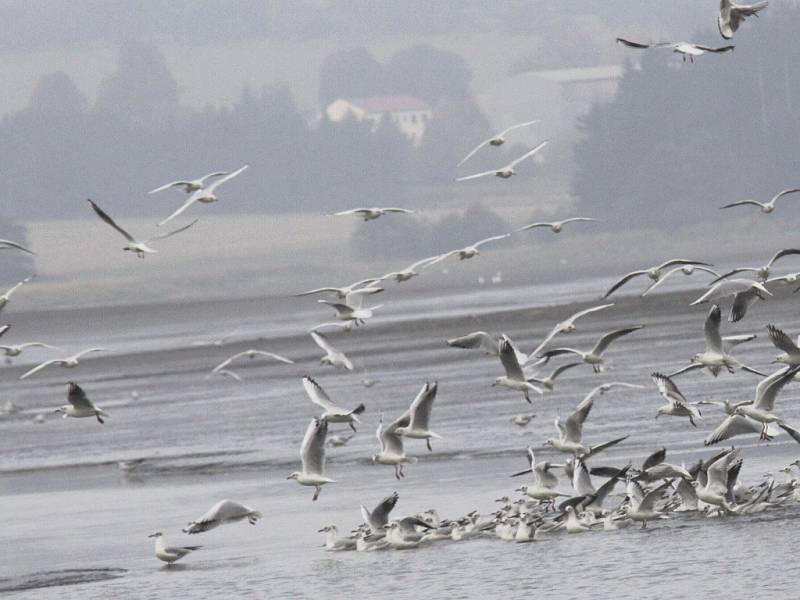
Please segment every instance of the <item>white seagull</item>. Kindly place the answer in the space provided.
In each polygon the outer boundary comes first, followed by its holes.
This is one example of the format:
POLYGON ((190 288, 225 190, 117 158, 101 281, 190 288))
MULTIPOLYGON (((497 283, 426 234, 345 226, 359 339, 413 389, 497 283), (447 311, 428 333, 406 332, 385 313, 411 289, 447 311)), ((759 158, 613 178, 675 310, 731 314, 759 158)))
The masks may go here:
POLYGON ((623 38, 616 38, 616 41, 628 47, 640 49, 656 48, 665 49, 671 49, 673 52, 681 54, 684 62, 685 62, 688 55, 690 61, 694 62, 694 56, 700 56, 708 52, 715 53, 721 53, 733 50, 735 46, 731 45, 720 47, 711 47, 689 42, 664 42, 652 44, 631 41, 623 38))
POLYGON ((233 523, 245 519, 253 526, 263 516, 260 512, 242 504, 228 499, 224 499, 217 503, 202 516, 198 519, 189 523, 186 529, 181 530, 187 534, 196 534, 207 531, 227 523, 233 523))
POLYGON ((325 351, 325 355, 320 359, 320 363, 329 365, 338 368, 343 368, 349 371, 353 370, 353 365, 349 358, 341 351, 332 345, 328 340, 326 336, 315 331, 311 331, 310 335, 314 341, 321 349, 325 351))
POLYGON ((580 357, 583 362, 592 366, 595 373, 601 372, 606 362, 603 355, 609 346, 617 339, 643 328, 643 324, 610 332, 602 336, 591 350, 587 351, 583 351, 565 347, 552 349, 544 352, 541 356, 549 359, 555 356, 571 353, 580 357))
POLYGON ((652 291, 672 275, 678 272, 682 272, 685 276, 689 276, 693 274, 697 271, 701 271, 712 275, 716 278, 719 277, 719 273, 709 268, 698 265, 686 265, 679 267, 675 267, 662 276, 657 280, 652 282, 641 295, 642 298, 652 291))
POLYGON ((158 531, 147 537, 156 538, 155 545, 155 554, 158 559, 169 564, 168 566, 192 552, 201 549, 203 546, 168 546, 162 532, 158 531))
POLYGON ((721 311, 718 305, 713 305, 704 322, 705 351, 692 356, 690 364, 668 375, 671 378, 688 371, 698 369, 707 368, 715 378, 724 367, 730 373, 734 373, 737 368, 761 376, 766 375, 741 363, 730 354, 732 348, 739 344, 755 339, 756 335, 743 335, 722 337, 720 332, 721 320, 721 311))
POLYGON ((122 228, 106 213, 90 199, 88 201, 97 215, 105 222, 122 235, 129 243, 123 250, 134 253, 140 258, 144 258, 146 254, 152 254, 158 252, 148 245, 155 241, 167 238, 184 231, 193 226, 198 220, 193 221, 185 226, 167 233, 150 238, 144 241, 137 240, 130 234, 122 228))
POLYGON ((659 265, 645 269, 634 271, 627 274, 618 281, 603 295, 603 299, 607 298, 625 284, 634 278, 640 276, 646 276, 650 279, 655 282, 662 278, 663 271, 669 267, 680 265, 704 266, 707 267, 714 266, 707 263, 698 261, 683 259, 671 259, 659 265))
POLYGON ((457 166, 461 166, 462 165, 483 147, 487 145, 498 147, 502 145, 507 141, 505 135, 511 131, 520 128, 529 126, 540 122, 540 120, 534 120, 520 123, 510 126, 499 133, 481 142, 460 161, 457 166))
POLYGON ((774 254, 766 265, 758 267, 746 267, 736 268, 724 274, 717 277, 712 283, 716 283, 738 273, 747 272, 754 272, 762 283, 766 283, 770 276, 772 267, 775 262, 781 258, 792 255, 800 255, 800 249, 790 248, 779 250, 774 254))
POLYGON ((600 219, 581 217, 573 217, 561 221, 545 222, 537 222, 529 224, 514 231, 519 232, 541 227, 549 227, 553 233, 560 233, 566 224, 574 222, 596 222, 600 219))
POLYGON ((658 408, 655 419, 662 415, 684 417, 688 417, 689 421, 692 426, 696 427, 695 418, 701 418, 700 411, 693 405, 687 401, 674 382, 668 376, 655 372, 650 376, 658 389, 659 393, 668 403, 658 408))
POLYGON ((518 358, 517 353, 508 337, 503 335, 500 342, 499 349, 500 360, 506 374, 503 376, 496 378, 492 386, 502 386, 517 391, 523 392, 525 398, 528 403, 532 403, 529 394, 532 391, 542 395, 543 391, 531 383, 532 380, 525 375, 518 358))
POLYGON ((778 355, 773 362, 782 363, 793 366, 800 365, 800 349, 785 332, 772 325, 767 325, 767 327, 770 339, 776 348, 783 351, 782 354, 778 355))
POLYGON ((90 348, 77 353, 71 356, 60 359, 54 359, 46 361, 24 373, 19 379, 25 379, 43 369, 51 365, 57 365, 66 368, 74 368, 78 366, 80 358, 90 353, 104 351, 104 348, 90 348))
POLYGON ((204 188, 206 180, 218 177, 229 175, 229 172, 213 172, 196 179, 190 180, 182 180, 174 181, 156 188, 146 193, 153 194, 175 187, 181 187, 185 193, 189 194, 204 188))
POLYGON ((482 350, 485 354, 499 357, 502 339, 509 339, 514 350, 518 361, 520 365, 526 364, 532 356, 521 352, 506 335, 504 338, 498 339, 484 331, 476 331, 459 337, 446 340, 447 346, 468 349, 477 349, 482 350))
POLYGON ((389 496, 385 498, 370 512, 364 505, 360 505, 361 514, 364 523, 375 533, 381 532, 388 522, 389 515, 396 505, 399 498, 399 494, 395 491, 389 496))
POLYGON ((493 236, 479 241, 465 247, 447 252, 437 257, 431 262, 425 265, 424 268, 428 268, 441 261, 452 256, 458 255, 460 261, 470 259, 480 254, 479 249, 484 244, 502 239, 508 238, 511 234, 503 234, 501 235, 493 236))
POLYGON ((516 174, 514 167, 521 162, 525 160, 537 152, 546 145, 548 144, 548 141, 544 141, 533 149, 506 165, 497 169, 484 172, 468 176, 457 178, 456 181, 464 181, 492 175, 505 179, 509 178, 516 174))
POLYGON ((758 12, 764 9, 768 6, 768 0, 763 0, 749 5, 736 3, 731 0, 720 0, 720 12, 718 16, 718 28, 721 35, 724 39, 732 39, 739 27, 746 17, 753 16, 758 16, 758 12))
POLYGON ((438 387, 437 381, 432 385, 428 382, 426 382, 410 406, 407 413, 407 421, 403 418, 396 430, 397 434, 406 437, 416 439, 425 439, 428 450, 432 452, 431 441, 432 438, 441 439, 440 435, 430 430, 429 424, 433 403, 436 398, 438 387))
POLYGON ((249 349, 235 354, 224 361, 212 369, 212 373, 218 373, 226 369, 227 367, 240 358, 245 357, 253 359, 257 356, 261 356, 276 360, 286 364, 294 364, 294 361, 280 355, 265 351, 253 349, 249 349))
POLYGON ((28 277, 9 288, 4 294, 0 295, 0 313, 2 310, 8 303, 12 294, 23 285, 29 282, 32 278, 28 277))
POLYGON ((356 282, 348 286, 340 287, 323 287, 314 289, 294 295, 298 297, 322 293, 331 293, 340 299, 344 299, 358 289, 369 286, 380 281, 380 278, 368 278, 356 282))
POLYGON ((302 471, 292 473, 286 478, 296 480, 300 485, 316 487, 311 501, 316 501, 321 491, 321 487, 326 484, 336 482, 324 475, 326 458, 325 453, 326 439, 328 424, 326 420, 313 418, 306 431, 301 447, 300 453, 302 464, 302 471))
POLYGON ((60 407, 54 412, 62 412, 62 418, 72 417, 75 418, 80 418, 95 417, 102 425, 105 421, 100 417, 106 417, 110 416, 101 409, 93 404, 88 398, 82 388, 75 383, 71 381, 67 383, 67 397, 69 404, 60 407))
POLYGON ((743 279, 727 279, 717 283, 709 290, 689 305, 693 306, 709 302, 716 302, 721 299, 733 295, 733 301, 728 318, 728 322, 737 322, 745 316, 749 305, 757 299, 766 299, 765 295, 770 296, 774 295, 761 283, 756 281, 743 279))
POLYGON ((328 216, 356 216, 363 219, 365 222, 377 219, 382 216, 390 213, 409 214, 414 214, 415 211, 403 208, 389 207, 382 208, 376 207, 372 207, 370 208, 357 208, 333 213, 328 216))
POLYGON ((372 457, 372 462, 375 463, 394 466, 395 472, 395 476, 398 480, 405 476, 403 469, 404 464, 416 462, 415 458, 407 457, 404 450, 402 436, 397 432, 397 428, 409 421, 408 411, 384 428, 382 414, 376 432, 376 436, 380 444, 380 452, 372 457))
POLYGON ((724 209, 747 205, 751 205, 758 206, 763 214, 769 214, 773 212, 775 208, 775 204, 777 200, 785 195, 800 192, 800 188, 789 188, 791 189, 786 189, 773 196, 769 202, 764 203, 751 199, 730 203, 719 208, 724 209))
POLYGON ((333 403, 328 395, 320 385, 315 380, 307 376, 302 378, 302 383, 305 391, 311 401, 322 408, 324 412, 319 418, 325 420, 330 423, 348 423, 352 430, 356 433, 355 423, 360 423, 357 415, 363 414, 366 406, 362 403, 352 410, 345 409, 333 403))
POLYGON ((161 226, 165 224, 181 214, 192 205, 197 202, 210 203, 217 201, 217 198, 214 192, 218 186, 234 178, 248 168, 247 164, 241 168, 222 177, 216 180, 207 186, 193 192, 186 202, 167 218, 161 221, 158 225, 161 226))
POLYGON ((530 357, 536 357, 547 344, 551 340, 560 333, 567 334, 574 332, 577 328, 575 321, 581 317, 610 307, 615 304, 609 303, 588 308, 580 311, 574 314, 565 320, 557 323, 535 350, 531 353, 530 357))
POLYGON ((443 255, 435 255, 415 262, 407 267, 398 271, 391 272, 384 275, 379 278, 378 281, 382 281, 388 279, 394 279, 398 284, 409 280, 419 275, 418 269, 425 268, 430 265, 443 259, 443 255))

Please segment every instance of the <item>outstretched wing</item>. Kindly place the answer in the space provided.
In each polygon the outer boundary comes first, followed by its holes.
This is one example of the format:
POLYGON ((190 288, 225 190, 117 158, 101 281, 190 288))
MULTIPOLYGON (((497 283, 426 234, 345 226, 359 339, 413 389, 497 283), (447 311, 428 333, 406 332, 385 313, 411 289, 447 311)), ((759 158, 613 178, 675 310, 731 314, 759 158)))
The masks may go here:
POLYGON ((69 403, 73 405, 77 409, 93 409, 94 406, 87 396, 82 388, 77 384, 73 382, 68 382, 67 398, 69 403))
POLYGON ((432 385, 426 382, 409 408, 411 415, 411 428, 415 430, 420 430, 427 431, 429 428, 429 424, 432 407, 434 401, 438 390, 438 383, 436 382, 432 385))
POLYGON ((704 333, 706 344, 708 349, 719 353, 723 353, 722 339, 720 333, 721 315, 721 311, 718 305, 713 305, 704 323, 704 333))
POLYGON ((146 244, 147 243, 167 238, 182 232, 186 230, 195 225, 199 221, 196 219, 187 225, 180 228, 164 234, 156 236, 147 240, 146 244))
POLYGON ((546 139, 534 148, 518 158, 511 162, 506 168, 513 169, 516 165, 525 160, 531 156, 536 153, 550 142, 546 139))
POLYGON ((648 272, 645 270, 639 270, 627 274, 614 284, 603 296, 604 299, 607 298, 617 290, 633 278, 639 276, 644 275, 648 272))
POLYGON ((308 376, 302 378, 302 384, 310 400, 315 404, 321 407, 327 412, 337 412, 341 411, 340 407, 334 404, 324 390, 315 380, 308 376))
POLYGON ((773 325, 769 324, 767 327, 770 339, 775 347, 789 354, 795 354, 800 352, 800 350, 787 334, 773 325))
POLYGON ((522 381, 526 380, 524 374, 517 358, 516 352, 510 340, 507 336, 503 335, 500 342, 499 347, 500 359, 507 376, 511 379, 522 381))
POLYGON ((125 239, 132 243, 137 242, 128 232, 123 229, 106 213, 90 199, 87 200, 91 205, 95 213, 105 222, 120 233, 125 239))
POLYGON ((592 350, 592 353, 599 356, 617 339, 645 327, 642 325, 617 330, 606 334, 600 338, 595 346, 592 350))
POLYGON ((640 49, 646 49, 651 47, 651 45, 644 43, 632 41, 624 38, 618 37, 615 41, 628 47, 640 49))
POLYGON ((754 205, 762 208, 763 204, 757 201, 753 200, 742 200, 744 201, 739 201, 724 205, 719 209, 727 209, 733 207, 748 205, 754 205))
POLYGON ((498 355, 498 344, 486 331, 476 331, 460 337, 450 339, 446 341, 447 346, 468 349, 482 349, 486 354, 494 355, 498 355))
POLYGON ((245 164, 245 165, 237 170, 230 173, 218 179, 205 188, 205 193, 211 193, 218 187, 224 183, 236 177, 248 168, 249 164, 245 164))
POLYGON ((207 193, 207 190, 203 189, 195 192, 186 200, 184 204, 179 207, 178 209, 165 219, 158 223, 158 226, 162 226, 184 212, 192 205, 197 202, 200 197, 207 193))
POLYGON ((660 395, 673 404, 680 405, 686 405, 687 403, 686 399, 680 391, 675 383, 668 377, 660 373, 654 372, 651 376, 652 380, 656 383, 660 395))
POLYGON ((311 474, 324 475, 325 461, 325 443, 328 426, 327 420, 314 418, 310 423, 307 429, 302 443, 300 452, 304 473, 311 474))

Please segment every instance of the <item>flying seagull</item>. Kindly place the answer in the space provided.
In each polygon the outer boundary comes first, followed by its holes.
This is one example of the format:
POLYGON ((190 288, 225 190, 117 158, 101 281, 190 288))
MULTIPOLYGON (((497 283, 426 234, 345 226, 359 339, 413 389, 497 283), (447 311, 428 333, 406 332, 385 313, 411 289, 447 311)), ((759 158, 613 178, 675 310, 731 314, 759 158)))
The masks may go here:
POLYGON ((771 269, 775 262, 784 257, 794 255, 800 255, 800 249, 790 248, 786 248, 777 252, 772 256, 767 264, 759 267, 744 267, 736 268, 722 275, 718 276, 715 280, 711 282, 713 284, 739 273, 748 272, 756 273, 756 275, 762 283, 766 282, 769 278, 771 273, 771 269))
POLYGON ((326 336, 315 331, 311 331, 310 335, 314 341, 321 349, 325 351, 325 355, 320 359, 320 363, 329 365, 338 368, 343 368, 349 371, 353 370, 353 365, 349 358, 341 351, 332 345, 328 340, 326 336))
POLYGON ((689 276, 693 274, 697 271, 701 271, 712 275, 716 278, 719 277, 719 273, 707 267, 696 265, 683 265, 685 266, 676 267, 672 269, 655 281, 650 284, 641 295, 642 298, 652 291, 672 275, 678 272, 682 272, 685 276, 689 276))
POLYGON ((556 324, 553 328, 535 350, 531 353, 530 357, 536 357, 547 344, 551 340, 560 333, 567 334, 574 332, 577 328, 575 321, 584 316, 604 309, 613 306, 613 302, 588 308, 580 311, 574 314, 567 319, 556 324))
POLYGON ((123 247, 123 251, 129 251, 136 254, 140 258, 144 258, 146 254, 156 253, 157 251, 148 245, 155 241, 167 238, 184 231, 193 226, 198 220, 193 221, 187 225, 171 232, 153 237, 143 241, 136 240, 132 235, 122 228, 106 213, 93 201, 90 198, 88 201, 97 215, 105 222, 122 235, 129 243, 127 246, 123 247))
POLYGON ((764 9, 768 6, 768 1, 764 0, 750 5, 736 3, 731 0, 720 0, 720 12, 718 16, 718 26, 720 34, 723 38, 728 40, 733 38, 734 34, 746 17, 753 16, 758 16, 758 12, 764 9))
POLYGON ((357 415, 363 414, 366 406, 362 403, 352 410, 345 409, 337 405, 333 402, 325 391, 315 380, 308 376, 302 378, 302 383, 305 391, 311 401, 322 408, 324 412, 320 417, 330 423, 348 423, 353 431, 357 431, 354 423, 360 423, 357 415))
POLYGON ((229 172, 214 172, 205 175, 197 179, 191 180, 182 180, 174 181, 149 191, 148 194, 154 194, 173 187, 181 187, 185 193, 189 194, 204 188, 206 180, 218 177, 229 175, 229 172))
POLYGON ((249 167, 246 163, 243 167, 216 180, 209 185, 193 192, 183 205, 168 217, 160 222, 157 226, 162 226, 176 217, 181 214, 196 202, 207 203, 212 203, 217 201, 217 197, 214 193, 217 187, 237 176, 249 167))
POLYGON ((88 398, 83 389, 77 384, 71 381, 67 383, 67 397, 69 404, 60 407, 54 412, 62 412, 62 418, 72 417, 77 418, 95 417, 99 423, 104 424, 103 417, 108 417, 109 415, 95 405, 88 398))
POLYGON ((708 52, 715 53, 722 53, 734 50, 734 45, 719 47, 711 47, 689 42, 664 42, 651 44, 636 42, 622 38, 616 38, 616 41, 628 47, 640 49, 658 48, 665 49, 671 49, 673 52, 681 54, 684 62, 685 62, 688 55, 690 61, 694 62, 694 56, 700 56, 708 52))
POLYGON ((19 379, 25 379, 43 369, 51 365, 57 365, 66 368, 73 368, 78 366, 80 358, 90 353, 106 350, 103 348, 89 348, 91 349, 84 350, 73 355, 60 359, 54 359, 46 361, 24 373, 19 379))
POLYGON ((348 286, 340 287, 323 287, 313 289, 294 295, 298 297, 322 293, 330 293, 340 299, 344 299, 358 289, 369 286, 380 281, 380 278, 368 278, 356 282, 348 286))
POLYGON ((311 501, 316 501, 321 491, 321 487, 326 484, 336 482, 324 475, 326 458, 325 451, 328 422, 323 419, 313 418, 307 429, 302 443, 300 452, 302 464, 302 470, 291 473, 287 478, 296 480, 300 485, 316 487, 311 501))
POLYGON ((388 522, 389 515, 396 505, 399 498, 399 494, 395 491, 389 496, 385 498, 370 512, 364 505, 360 505, 361 514, 364 522, 370 529, 374 533, 382 532, 384 527, 388 522))
POLYGON ((531 403, 529 392, 533 391, 539 394, 543 393, 542 389, 532 384, 532 380, 525 375, 519 361, 516 351, 508 336, 502 335, 499 345, 499 356, 506 375, 496 378, 492 386, 500 386, 517 391, 522 392, 527 402, 531 403))
POLYGON ((464 181, 492 175, 505 179, 509 178, 516 174, 514 167, 521 162, 525 160, 537 152, 546 145, 547 145, 548 141, 544 141, 533 149, 506 165, 497 169, 463 177, 457 178, 456 181, 464 181))
POLYGON ((668 377, 662 374, 655 372, 650 376, 658 389, 659 393, 668 403, 658 408, 656 419, 661 415, 684 417, 688 417, 690 424, 695 427, 697 426, 694 419, 701 417, 700 411, 690 403, 686 399, 680 391, 675 383, 668 377))
POLYGON ((800 188, 792 188, 790 189, 786 189, 773 196, 769 202, 764 203, 751 199, 735 202, 722 206, 721 209, 725 209, 733 207, 748 205, 758 206, 763 214, 769 214, 773 212, 775 208, 775 204, 777 200, 785 195, 800 192, 800 188))
POLYGON ((203 515, 198 519, 189 523, 183 532, 189 534, 196 534, 207 531, 227 523, 233 523, 245 519, 254 526, 258 519, 262 517, 261 513, 251 508, 237 502, 226 499, 217 503, 203 515))
POLYGON ((606 363, 602 355, 615 340, 638 330, 645 326, 639 325, 613 331, 606 334, 601 337, 590 351, 582 351, 566 347, 553 349, 543 353, 541 356, 549 359, 555 356, 570 353, 579 356, 583 362, 592 366, 595 373, 600 373, 606 363))
POLYGON ((503 145, 506 141, 505 135, 513 130, 520 128, 529 126, 541 122, 538 120, 529 121, 520 123, 510 126, 494 136, 483 141, 479 144, 464 158, 459 162, 457 166, 461 166, 484 146, 488 145, 496 147, 503 145))
POLYGON ((603 295, 603 299, 607 298, 617 290, 635 277, 642 276, 646 276, 650 279, 655 282, 659 281, 662 277, 662 273, 666 268, 678 265, 687 265, 696 266, 698 265, 707 267, 714 266, 707 263, 698 261, 683 259, 671 259, 659 265, 644 269, 631 272, 627 274, 618 281, 603 295))
POLYGON ((373 207, 369 208, 357 208, 338 212, 330 214, 329 216, 356 216, 363 219, 365 222, 377 219, 382 216, 391 213, 410 214, 414 214, 415 211, 403 208, 389 207, 380 208, 378 207, 373 207))
POLYGON ((541 227, 549 227, 553 233, 560 233, 566 224, 576 222, 596 222, 600 219, 583 217, 573 217, 561 221, 545 222, 535 222, 515 230, 515 232, 519 232, 541 227))
POLYGON ((280 355, 265 351, 252 349, 249 349, 235 354, 224 361, 212 369, 212 373, 217 373, 227 368, 231 364, 240 358, 245 357, 253 359, 257 356, 261 356, 273 359, 286 364, 294 364, 294 361, 280 355))
POLYGON ((0 295, 0 312, 8 304, 11 295, 24 284, 29 282, 33 278, 28 277, 23 280, 19 282, 7 290, 4 294, 0 295))
POLYGON ((459 260, 465 260, 470 259, 480 254, 479 248, 484 244, 506 238, 510 236, 510 234, 505 234, 493 236, 481 240, 465 247, 447 252, 437 257, 431 262, 425 264, 423 268, 428 268, 441 261, 458 254, 459 260))
POLYGON ((710 302, 716 302, 721 299, 733 295, 733 301, 728 318, 728 322, 738 322, 745 316, 750 304, 757 299, 766 299, 765 294, 769 296, 773 295, 761 282, 743 279, 727 279, 717 283, 709 290, 690 305, 692 306, 710 302))
POLYGON ((776 348, 783 351, 782 354, 778 355, 773 362, 782 363, 793 366, 800 365, 800 349, 785 332, 770 324, 767 327, 770 339, 776 348))
POLYGON ((396 429, 397 434, 405 437, 417 439, 425 439, 428 450, 432 452, 431 441, 432 438, 441 439, 440 435, 430 430, 429 424, 433 403, 436 398, 438 387, 438 383, 434 381, 433 385, 426 382, 408 409, 408 423, 403 422, 396 429))

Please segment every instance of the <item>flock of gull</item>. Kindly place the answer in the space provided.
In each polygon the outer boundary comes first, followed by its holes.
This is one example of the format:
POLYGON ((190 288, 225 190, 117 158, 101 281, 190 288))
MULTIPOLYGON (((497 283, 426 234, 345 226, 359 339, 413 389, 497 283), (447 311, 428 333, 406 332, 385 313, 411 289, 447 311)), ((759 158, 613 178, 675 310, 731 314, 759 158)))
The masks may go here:
MULTIPOLYGON (((771 476, 751 486, 741 483, 742 451, 732 446, 690 466, 667 463, 667 448, 657 449, 640 464, 611 467, 595 462, 606 449, 625 443, 627 436, 591 445, 582 435, 596 400, 606 393, 645 388, 640 384, 614 381, 597 384, 563 421, 555 417, 555 435, 543 444, 564 458, 558 462, 541 461, 532 446, 527 449, 528 467, 511 476, 527 478, 515 491, 519 497, 502 496, 495 511, 473 512, 458 518, 441 518, 434 508, 412 516, 392 517, 400 496, 395 491, 370 509, 360 506, 361 523, 343 537, 332 523, 321 528, 327 551, 406 549, 440 540, 461 540, 490 535, 506 541, 533 542, 538 535, 620 529, 635 523, 646 525, 682 512, 697 512, 709 516, 740 516, 761 512, 800 498, 800 480, 791 469, 800 467, 798 460, 782 469, 787 481, 778 482, 771 476)), ((800 249, 788 248, 776 252, 764 267, 741 267, 719 274, 706 262, 677 257, 624 275, 602 295, 603 300, 638 281, 649 280, 642 297, 675 274, 709 276, 709 289, 691 304, 711 304, 703 326, 705 349, 691 357, 689 365, 670 373, 652 373, 653 393, 664 399, 654 415, 682 419, 697 428, 702 405, 717 405, 721 410, 718 424, 703 441, 707 447, 746 434, 766 441, 784 432, 800 444, 800 430, 785 421, 775 404, 782 387, 800 378, 800 344, 772 323, 766 326, 769 338, 781 353, 774 358, 781 367, 769 375, 743 364, 732 355, 733 348, 754 339, 755 335, 722 336, 722 305, 730 303, 729 322, 739 322, 756 302, 768 300, 772 284, 797 284, 800 273, 772 276, 777 261, 800 254, 800 249), (743 371, 759 377, 753 397, 736 402, 692 401, 681 394, 676 378, 690 370, 706 370, 716 377, 719 373, 743 371)), ((560 343, 561 338, 577 330, 578 322, 615 306, 610 302, 582 310, 557 323, 537 346, 526 354, 507 335, 476 331, 446 341, 449 347, 481 352, 499 359, 498 375, 492 384, 518 394, 528 402, 551 391, 574 370, 591 368, 598 376, 606 371, 608 349, 631 335, 642 335, 643 324, 633 324, 603 334, 591 348, 576 348, 560 343), (548 367, 551 359, 564 363, 548 367)), ((383 292, 388 281, 401 285, 443 261, 473 259, 491 244, 539 227, 560 234, 567 225, 597 221, 586 216, 551 222, 537 222, 414 262, 410 266, 343 286, 320 287, 296 295, 300 297, 326 295, 317 301, 333 310, 333 320, 311 328, 308 334, 321 351, 320 365, 353 372, 354 364, 332 341, 325 329, 351 330, 367 324, 381 305, 368 304, 367 298, 383 292)), ((337 483, 326 470, 326 449, 348 444, 368 407, 336 402, 315 378, 305 374, 300 381, 305 393, 321 413, 309 422, 300 446, 300 467, 286 478, 313 490, 312 501, 317 501, 324 486, 337 483), (333 434, 334 426, 352 429, 352 435, 333 434)), ((441 436, 432 430, 432 413, 438 390, 438 382, 425 382, 400 416, 379 415, 375 433, 377 451, 371 462, 392 467, 397 480, 407 477, 406 467, 418 461, 405 450, 408 440, 424 440, 429 452, 441 436)), ((212 172, 197 179, 175 181, 151 190, 150 195, 177 188, 189 196, 159 227, 179 217, 197 203, 217 202, 217 188, 247 170, 247 164, 233 172, 212 172)), ((254 525, 262 513, 226 498, 183 529, 185 534, 199 534, 219 526, 245 520, 254 525)), ((129 234, 93 200, 88 201, 95 214, 127 240, 123 249, 142 258, 157 251, 150 244, 189 230, 196 220, 177 229, 141 240, 129 234)), ((66 418, 93 418, 102 424, 109 415, 93 402, 76 382, 67 382, 67 404, 57 409, 66 418)), ((720 35, 730 40, 746 16, 756 16, 768 2, 744 5, 722 0, 718 21, 720 35)), ((240 361, 260 359, 294 365, 294 360, 265 350, 249 349, 225 359, 207 374, 243 380, 234 369, 240 361)), ((618 38, 618 42, 632 48, 668 48, 691 60, 704 53, 732 51, 733 45, 716 48, 686 42, 650 44, 618 38)), ((519 166, 548 145, 546 140, 498 169, 456 178, 460 182, 492 175, 507 180, 519 166)), ((201 546, 168 546, 163 531, 154 532, 156 557, 170 565, 201 546)), ((332 213, 337 217, 354 217, 367 221, 414 212, 398 207, 367 207, 332 213)), ((48 360, 23 373, 19 379, 30 378, 48 367, 75 368, 87 354, 104 351, 91 347, 66 357, 48 360)), ((503 145, 511 132, 539 123, 535 119, 512 126, 478 144, 457 166, 461 166, 480 151, 503 145)), ((765 203, 749 199, 726 205, 722 209, 754 205, 765 215, 774 212, 777 200, 800 190, 787 188, 765 203)), ((28 347, 56 348, 40 342, 0 346, 7 359, 23 353, 28 347)), ((24 280, 0 296, 0 311, 22 284, 24 280)), ((10 240, 0 240, 0 249, 30 250, 10 240)), ((522 428, 534 415, 521 413, 511 420, 522 428)), ((204 343, 222 347, 230 336, 204 343)), ((368 388, 376 381, 365 379, 361 383, 368 388)))

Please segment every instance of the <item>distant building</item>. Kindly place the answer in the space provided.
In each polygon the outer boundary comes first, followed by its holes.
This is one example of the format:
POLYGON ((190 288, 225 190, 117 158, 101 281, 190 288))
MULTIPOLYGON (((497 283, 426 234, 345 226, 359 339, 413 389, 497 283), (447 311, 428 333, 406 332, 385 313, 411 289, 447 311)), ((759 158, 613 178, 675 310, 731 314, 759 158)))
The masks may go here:
POLYGON ((371 121, 374 131, 385 117, 390 118, 401 132, 409 138, 414 145, 419 145, 425 132, 427 122, 433 117, 431 107, 424 101, 414 97, 405 95, 381 96, 347 99, 337 99, 326 107, 324 112, 330 121, 339 122, 351 116, 361 121, 371 121))
POLYGON ((587 114, 593 104, 610 101, 615 94, 624 70, 622 65, 614 64, 590 67, 524 72, 500 81, 478 94, 477 99, 483 111, 492 121, 493 128, 498 131, 512 124, 533 119, 540 119, 541 123, 516 133, 514 138, 525 144, 531 145, 548 137, 570 146, 579 139, 580 133, 578 126, 580 118, 587 114))

